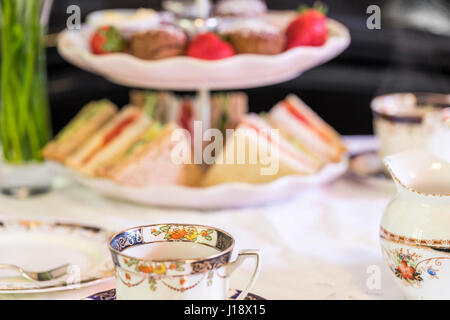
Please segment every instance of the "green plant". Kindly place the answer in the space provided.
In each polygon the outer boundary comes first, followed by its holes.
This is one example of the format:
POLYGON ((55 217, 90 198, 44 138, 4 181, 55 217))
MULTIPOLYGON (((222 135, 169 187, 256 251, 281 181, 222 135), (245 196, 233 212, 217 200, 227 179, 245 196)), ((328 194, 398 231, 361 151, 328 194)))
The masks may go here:
POLYGON ((42 161, 41 149, 47 142, 51 134, 48 103, 44 40, 46 29, 46 23, 41 23, 41 12, 45 0, 0 0, 0 33, 1 37, 0 64, 1 68, 0 103, 0 132, 3 155, 4 160, 9 163, 18 164, 30 161, 42 161))

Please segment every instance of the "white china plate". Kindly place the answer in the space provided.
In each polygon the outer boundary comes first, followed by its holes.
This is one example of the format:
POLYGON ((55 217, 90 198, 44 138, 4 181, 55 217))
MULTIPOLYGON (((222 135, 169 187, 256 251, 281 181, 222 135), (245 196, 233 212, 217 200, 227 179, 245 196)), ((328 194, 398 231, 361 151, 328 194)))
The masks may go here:
POLYGON ((341 162, 334 164, 329 164, 316 174, 306 176, 296 175, 282 177, 275 181, 264 184, 230 183, 204 188, 197 188, 173 185, 165 186, 153 186, 145 188, 136 188, 120 185, 107 179, 88 178, 74 171, 58 165, 58 171, 65 173, 83 185, 90 188, 103 195, 145 205, 179 208, 199 209, 204 210, 242 207, 266 204, 290 198, 309 188, 326 184, 334 180, 346 172, 348 165, 348 159, 344 157, 341 162))
POLYGON ((95 227, 86 226, 70 223, 21 220, 0 220, 0 263, 17 265, 28 271, 46 271, 70 262, 69 274, 58 279, 42 282, 34 282, 24 279, 14 271, 0 270, 0 294, 13 293, 35 293, 74 289, 99 283, 108 279, 113 275, 113 265, 107 245, 111 233, 95 227))
MULTIPOLYGON (((111 289, 106 291, 105 291, 94 294, 88 297, 83 299, 84 300, 116 300, 116 291, 115 289, 111 289)), ((228 293, 229 300, 236 300, 236 299, 241 292, 241 290, 231 289, 229 289, 229 295, 228 293)), ((243 300, 266 300, 266 299, 254 294, 250 293, 248 293, 247 297, 243 300)))
MULTIPOLYGON (((78 31, 65 31, 60 34, 58 40, 58 51, 66 60, 83 69, 101 75, 118 84, 134 87, 174 90, 195 90, 202 88, 217 90, 258 87, 281 82, 289 80, 314 67, 324 63, 337 56, 349 46, 351 39, 348 29, 342 24, 332 19, 327 19, 331 35, 326 44, 320 47, 300 47, 292 49, 277 55, 240 54, 230 58, 216 61, 206 61, 184 56, 164 59, 156 61, 146 61, 124 53, 118 53, 103 55, 95 55, 90 51, 88 39, 94 30, 85 25, 78 31)), ((296 13, 292 11, 275 11, 268 14, 268 19, 281 27, 286 26, 296 13)))

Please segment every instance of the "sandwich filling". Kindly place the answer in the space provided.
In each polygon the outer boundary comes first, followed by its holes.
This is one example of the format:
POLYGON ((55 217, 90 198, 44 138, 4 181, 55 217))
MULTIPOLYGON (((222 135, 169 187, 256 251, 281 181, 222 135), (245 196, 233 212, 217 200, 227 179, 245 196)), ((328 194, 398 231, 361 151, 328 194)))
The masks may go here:
POLYGON ((163 125, 159 122, 154 122, 151 126, 139 139, 126 149, 122 157, 126 157, 137 152, 138 152, 152 141, 160 134, 163 129, 163 125))
POLYGON ((181 109, 179 116, 178 122, 181 127, 187 130, 192 134, 193 132, 193 124, 194 116, 193 107, 190 101, 186 99, 182 104, 181 109))
POLYGON ((327 134, 319 127, 316 126, 293 105, 289 102, 290 101, 285 100, 282 105, 286 111, 298 120, 314 131, 321 139, 327 143, 331 143, 331 140, 327 134))
POLYGON ((85 165, 89 163, 98 153, 106 147, 116 138, 121 135, 123 131, 137 121, 141 114, 142 113, 134 113, 125 118, 114 127, 110 131, 105 134, 100 144, 95 148, 83 159, 82 164, 85 165))
POLYGON ((271 138, 271 136, 260 130, 257 126, 252 124, 247 121, 243 121, 243 124, 249 128, 255 130, 257 134, 267 140, 269 144, 273 143, 276 147, 280 148, 278 149, 296 160, 309 167, 313 167, 314 165, 313 161, 307 161, 311 159, 309 159, 304 157, 301 157, 297 154, 279 144, 275 144, 275 143, 271 138))
POLYGON ((316 154, 310 150, 302 143, 298 140, 293 138, 289 138, 288 140, 295 148, 304 153, 314 160, 316 162, 321 164, 322 165, 323 164, 322 161, 317 154, 316 154))
POLYGON ((127 160, 135 157, 133 156, 141 154, 142 150, 145 150, 149 143, 153 141, 157 137, 160 135, 164 127, 160 122, 154 122, 136 141, 126 148, 124 152, 121 153, 112 160, 109 165, 110 169, 115 168, 120 165, 126 162, 127 160))

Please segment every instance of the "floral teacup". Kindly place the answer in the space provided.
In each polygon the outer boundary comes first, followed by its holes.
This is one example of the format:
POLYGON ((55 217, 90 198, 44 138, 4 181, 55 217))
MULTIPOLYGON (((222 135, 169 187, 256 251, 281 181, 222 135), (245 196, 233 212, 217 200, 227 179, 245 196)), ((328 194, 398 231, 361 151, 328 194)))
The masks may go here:
POLYGON ((260 253, 255 250, 242 250, 235 261, 230 262, 234 241, 233 237, 220 229, 199 225, 161 224, 136 227, 123 231, 113 236, 109 246, 115 267, 117 299, 154 300, 186 300, 209 299, 222 300, 227 299, 230 274, 247 258, 255 258, 255 268, 248 285, 236 299, 243 299, 255 282, 260 270, 260 253))

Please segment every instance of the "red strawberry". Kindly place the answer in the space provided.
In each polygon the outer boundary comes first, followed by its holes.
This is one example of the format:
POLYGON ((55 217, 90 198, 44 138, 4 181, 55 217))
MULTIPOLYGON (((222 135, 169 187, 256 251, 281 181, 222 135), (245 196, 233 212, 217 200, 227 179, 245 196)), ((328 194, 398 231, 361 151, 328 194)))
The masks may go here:
POLYGON ((123 51, 125 48, 125 40, 121 33, 115 28, 111 26, 105 26, 96 30, 92 37, 90 42, 91 48, 94 54, 103 54, 123 51))
POLYGON ((187 53, 188 56, 206 60, 216 60, 225 58, 233 56, 235 52, 231 45, 223 40, 218 36, 211 32, 207 32, 198 35, 193 39, 188 48, 187 53))
POLYGON ((312 8, 314 9, 308 9, 300 13, 298 17, 291 22, 286 31, 287 39, 287 49, 300 46, 321 46, 328 40, 328 34, 327 19, 324 13, 323 13, 318 9, 312 8))

